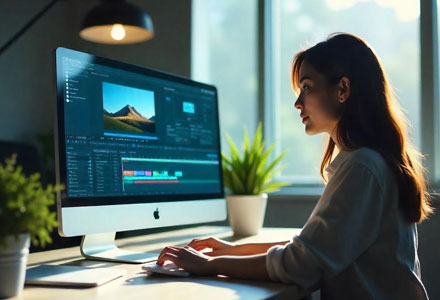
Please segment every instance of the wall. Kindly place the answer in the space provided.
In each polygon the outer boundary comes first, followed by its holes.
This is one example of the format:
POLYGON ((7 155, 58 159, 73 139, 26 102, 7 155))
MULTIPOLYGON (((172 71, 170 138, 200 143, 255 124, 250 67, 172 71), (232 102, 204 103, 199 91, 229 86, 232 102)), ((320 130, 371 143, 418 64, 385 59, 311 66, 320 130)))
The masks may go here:
MULTIPOLYGON (((56 97, 55 95, 54 58, 53 50, 59 46, 70 48, 126 62, 157 69, 184 76, 190 77, 191 17, 191 0, 129 0, 134 4, 148 12, 152 18, 155 30, 155 37, 148 42, 131 45, 105 45, 92 43, 79 38, 78 33, 83 19, 87 11, 101 1, 95 0, 66 0, 58 2, 22 36, 0 56, 0 140, 28 142, 36 144, 36 136, 43 134, 49 137, 46 152, 53 152, 53 143, 50 136, 53 132, 56 97)), ((50 1, 46 0, 0 0, 0 18, 2 22, 0 28, 0 47, 17 32, 50 1)), ((80 238, 61 238, 53 231, 52 237, 54 242, 45 249, 79 245, 80 238)), ((52 162, 52 166, 45 166, 49 169, 53 168, 53 157, 48 157, 52 162)), ((47 174, 46 178, 53 181, 53 175, 47 174)), ((42 249, 32 247, 30 251, 37 251, 42 249)))
MULTIPOLYGON (((55 106, 54 67, 53 51, 58 45, 126 62, 154 68, 185 76, 190 76, 191 0, 130 0, 130 2, 144 9, 152 17, 155 29, 155 37, 148 42, 131 45, 101 45, 82 40, 78 35, 82 20, 88 10, 100 2, 85 0, 65 0, 56 2, 54 7, 36 23, 6 51, 0 57, 0 140, 33 141, 36 135, 52 132, 55 106)), ((2 45, 42 8, 51 1, 47 0, 0 0, 0 18, 2 22, 0 29, 0 45, 2 45)))
POLYGON ((440 240, 439 236, 440 222, 440 203, 438 200, 435 204, 436 211, 434 215, 428 220, 418 225, 419 241, 419 247, 418 252, 421 266, 422 276, 422 280, 427 290, 430 299, 440 299, 439 271, 440 269, 440 240))

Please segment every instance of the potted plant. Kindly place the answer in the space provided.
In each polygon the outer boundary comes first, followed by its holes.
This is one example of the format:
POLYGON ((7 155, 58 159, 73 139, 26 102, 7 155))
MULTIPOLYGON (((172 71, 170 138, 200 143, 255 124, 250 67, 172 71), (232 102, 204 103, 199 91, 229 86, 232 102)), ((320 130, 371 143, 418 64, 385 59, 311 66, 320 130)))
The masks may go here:
POLYGON ((262 124, 259 123, 252 143, 250 146, 248 133, 245 127, 244 132, 244 142, 242 146, 243 153, 240 155, 239 151, 228 134, 227 138, 230 149, 230 156, 222 155, 222 165, 224 185, 229 190, 230 194, 226 196, 229 219, 232 228, 235 235, 244 236, 257 234, 263 224, 267 201, 267 194, 289 184, 286 182, 272 182, 273 177, 282 169, 277 167, 279 163, 286 153, 285 151, 277 157, 271 162, 269 162, 271 154, 274 148, 274 143, 266 149, 262 136, 262 124))
POLYGON ((39 172, 29 176, 24 175, 20 166, 16 167, 16 156, 14 153, 11 158, 7 159, 5 165, 0 165, 0 298, 12 297, 18 294, 23 288, 30 241, 35 245, 40 245, 44 247, 46 243, 51 243, 50 233, 58 224, 56 220, 56 214, 49 211, 49 206, 55 203, 55 193, 63 189, 62 185, 49 185, 45 188, 42 187, 39 172))

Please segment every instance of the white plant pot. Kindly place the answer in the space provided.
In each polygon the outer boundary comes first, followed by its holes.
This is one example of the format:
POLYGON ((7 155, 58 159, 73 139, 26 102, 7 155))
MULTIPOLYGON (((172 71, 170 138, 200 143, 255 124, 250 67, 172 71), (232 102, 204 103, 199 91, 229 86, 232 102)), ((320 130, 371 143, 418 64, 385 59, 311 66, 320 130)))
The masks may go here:
POLYGON ((27 261, 28 253, 29 255, 30 238, 28 233, 18 235, 18 240, 13 236, 6 236, 6 247, 0 246, 0 298, 9 298, 18 295, 23 289, 24 285, 27 261))
POLYGON ((267 203, 267 194, 262 194, 260 195, 230 195, 226 196, 227 200, 227 206, 230 224, 235 236, 248 236, 257 234, 262 227, 264 219, 267 203))

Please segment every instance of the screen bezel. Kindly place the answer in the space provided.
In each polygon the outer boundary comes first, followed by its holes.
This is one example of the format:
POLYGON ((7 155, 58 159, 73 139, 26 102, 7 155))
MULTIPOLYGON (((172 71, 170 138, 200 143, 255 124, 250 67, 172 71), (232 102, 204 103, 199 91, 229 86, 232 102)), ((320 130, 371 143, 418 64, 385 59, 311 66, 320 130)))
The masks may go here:
POLYGON ((66 165, 66 146, 65 141, 64 106, 65 104, 63 92, 62 77, 62 57, 82 56, 96 63, 123 70, 174 82, 204 89, 214 92, 215 105, 217 118, 216 123, 217 128, 220 128, 217 90, 215 86, 191 80, 191 79, 141 66, 125 63, 79 51, 62 47, 59 47, 54 50, 55 66, 56 92, 57 103, 55 133, 56 172, 57 182, 64 185, 66 189, 59 194, 59 205, 62 207, 77 207, 124 204, 147 203, 153 203, 177 201, 206 200, 224 198, 220 136, 220 131, 218 131, 217 140, 219 157, 220 193, 198 194, 177 194, 143 195, 111 196, 79 197, 68 197, 66 190, 67 188, 66 175, 67 170, 66 165))

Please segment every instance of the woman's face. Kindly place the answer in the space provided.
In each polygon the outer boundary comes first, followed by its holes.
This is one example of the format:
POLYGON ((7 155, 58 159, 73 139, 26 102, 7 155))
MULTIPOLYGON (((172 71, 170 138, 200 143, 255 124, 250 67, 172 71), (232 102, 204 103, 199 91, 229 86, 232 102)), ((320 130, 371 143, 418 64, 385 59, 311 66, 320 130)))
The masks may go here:
POLYGON ((316 71, 311 65, 304 61, 300 67, 299 76, 299 81, 300 93, 294 105, 300 112, 300 116, 305 126, 305 130, 308 135, 313 135, 325 132, 332 134, 340 118, 340 104, 338 100, 338 93, 337 84, 333 87, 328 84, 324 76, 316 71))

